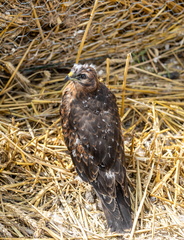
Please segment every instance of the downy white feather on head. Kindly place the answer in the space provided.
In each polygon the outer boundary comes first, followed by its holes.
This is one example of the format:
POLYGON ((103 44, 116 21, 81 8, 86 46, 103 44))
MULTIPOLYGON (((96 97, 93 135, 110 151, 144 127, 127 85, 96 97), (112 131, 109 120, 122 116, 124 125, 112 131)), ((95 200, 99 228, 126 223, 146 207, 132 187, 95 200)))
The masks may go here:
POLYGON ((87 64, 74 64, 74 65, 71 70, 72 73, 77 73, 75 74, 81 73, 79 72, 83 69, 86 69, 88 71, 89 69, 87 68, 93 68, 96 72, 99 77, 100 77, 102 76, 104 72, 103 70, 97 71, 96 66, 93 64, 89 64, 85 63, 87 64))

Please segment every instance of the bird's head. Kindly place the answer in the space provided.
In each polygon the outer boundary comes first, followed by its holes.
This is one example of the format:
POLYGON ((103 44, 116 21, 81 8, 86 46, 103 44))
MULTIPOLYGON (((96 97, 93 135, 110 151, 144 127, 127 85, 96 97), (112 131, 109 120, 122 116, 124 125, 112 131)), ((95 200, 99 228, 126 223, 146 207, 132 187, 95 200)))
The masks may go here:
POLYGON ((90 64, 83 64, 85 65, 79 64, 74 64, 74 65, 69 74, 66 76, 65 81, 71 81, 73 82, 75 86, 77 91, 81 92, 83 91, 87 93, 88 92, 92 92, 96 90, 98 86, 99 81, 98 80, 98 76, 94 65, 90 64))

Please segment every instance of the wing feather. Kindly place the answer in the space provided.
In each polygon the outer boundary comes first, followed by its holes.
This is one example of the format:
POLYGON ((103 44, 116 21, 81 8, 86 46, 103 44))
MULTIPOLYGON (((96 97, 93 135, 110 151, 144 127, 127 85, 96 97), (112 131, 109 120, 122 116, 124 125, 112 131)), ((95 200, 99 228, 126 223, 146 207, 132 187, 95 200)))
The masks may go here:
MULTIPOLYGON (((71 110, 69 116, 69 125, 73 132, 73 139, 69 145, 69 149, 72 151, 75 147, 77 156, 72 157, 75 164, 81 174, 90 182, 94 181, 95 178, 99 177, 103 174, 103 167, 106 171, 112 167, 120 156, 119 157, 122 143, 120 121, 117 108, 116 101, 114 96, 105 86, 101 84, 100 90, 95 94, 89 96, 84 99, 75 99, 71 104, 71 110), (98 174, 102 171, 101 175, 98 174)), ((109 180, 105 175, 103 176, 104 180, 104 186, 109 189, 108 185, 111 185, 112 180, 109 180)), ((105 189, 104 192, 108 192, 105 189)))

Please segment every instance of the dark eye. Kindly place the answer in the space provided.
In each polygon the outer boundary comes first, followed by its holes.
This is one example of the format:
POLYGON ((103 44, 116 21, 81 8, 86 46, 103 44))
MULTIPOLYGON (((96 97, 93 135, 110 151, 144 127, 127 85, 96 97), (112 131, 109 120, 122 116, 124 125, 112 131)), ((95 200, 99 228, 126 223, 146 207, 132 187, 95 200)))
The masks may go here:
POLYGON ((85 74, 80 74, 79 77, 81 79, 86 79, 87 77, 87 75, 85 74))

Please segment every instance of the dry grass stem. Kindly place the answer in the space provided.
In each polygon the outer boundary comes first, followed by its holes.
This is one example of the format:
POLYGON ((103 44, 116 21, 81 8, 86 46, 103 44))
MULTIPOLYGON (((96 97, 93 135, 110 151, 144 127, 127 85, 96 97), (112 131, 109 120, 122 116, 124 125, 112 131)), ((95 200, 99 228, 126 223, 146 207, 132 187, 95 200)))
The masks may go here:
POLYGON ((184 240, 184 92, 184 57, 183 22, 184 6, 182 0, 160 1, 115 1, 111 0, 107 1, 18 1, 0 1, 0 23, 1 27, 0 40, 0 224, 0 239, 54 239, 58 240, 95 239, 101 239, 172 240, 184 240), (125 150, 127 174, 132 204, 133 227, 130 233, 122 234, 111 233, 106 228, 106 222, 98 200, 90 186, 80 181, 75 170, 67 149, 64 143, 60 122, 59 109, 62 93, 65 86, 64 79, 75 62, 96 64, 98 71, 104 70, 99 80, 106 84, 116 96, 121 116, 125 150))

